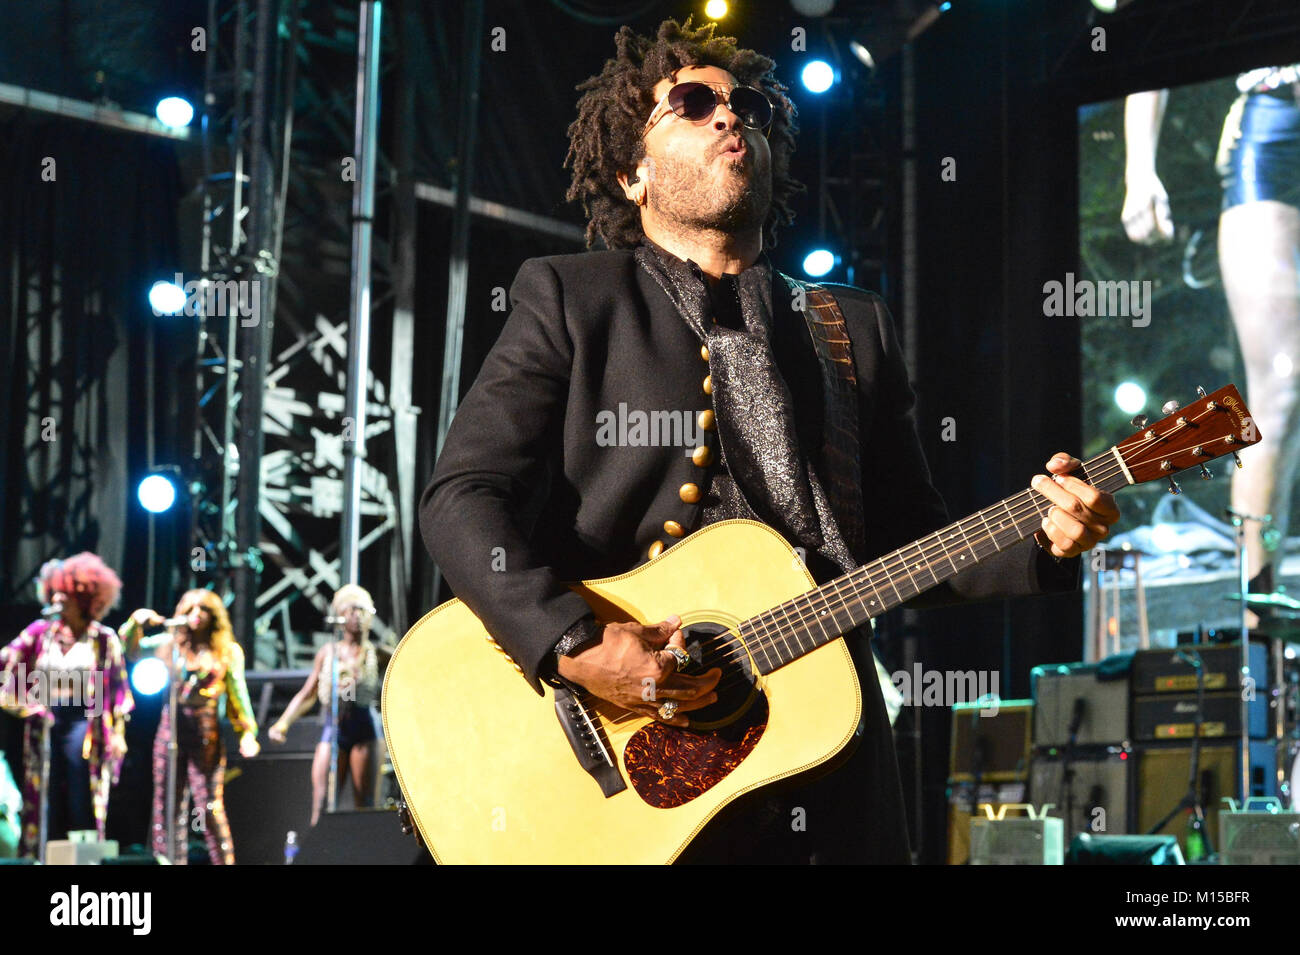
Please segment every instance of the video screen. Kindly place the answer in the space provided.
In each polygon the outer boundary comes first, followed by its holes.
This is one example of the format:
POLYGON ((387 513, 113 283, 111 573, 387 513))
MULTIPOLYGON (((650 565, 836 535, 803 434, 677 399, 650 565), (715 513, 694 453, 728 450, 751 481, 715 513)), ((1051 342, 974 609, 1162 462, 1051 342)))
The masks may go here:
POLYGON ((1287 523, 1296 486, 1297 365, 1300 361, 1300 174, 1300 133, 1293 67, 1266 67, 1194 85, 1138 92, 1122 98, 1079 109, 1080 271, 1061 284, 1055 307, 1081 323, 1085 456, 1099 454, 1147 422, 1159 422, 1167 402, 1178 408, 1231 382, 1241 391, 1262 440, 1240 452, 1240 470, 1231 455, 1175 476, 1179 494, 1165 480, 1144 484, 1124 496, 1122 521, 1086 569, 1088 624, 1085 641, 1088 660, 1143 646, 1173 645, 1179 632, 1233 631, 1241 625, 1239 551, 1245 551, 1250 626, 1284 638, 1300 626, 1300 571, 1287 523))

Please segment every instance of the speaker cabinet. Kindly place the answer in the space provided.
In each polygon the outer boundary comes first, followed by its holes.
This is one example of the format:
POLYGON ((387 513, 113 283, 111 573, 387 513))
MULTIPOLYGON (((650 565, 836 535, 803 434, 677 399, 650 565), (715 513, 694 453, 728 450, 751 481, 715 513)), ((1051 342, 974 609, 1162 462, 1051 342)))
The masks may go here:
POLYGON ((949 781, 948 834, 948 848, 947 863, 951 865, 964 865, 970 861, 970 822, 977 806, 986 803, 992 804, 995 812, 1003 805, 1025 802, 1026 787, 1023 782, 980 785, 978 801, 973 799, 974 787, 972 783, 949 781))
MULTIPOLYGON (((1184 797, 1187 788, 1191 749, 1189 745, 1167 746, 1148 744, 1137 749, 1137 833, 1146 833, 1184 797)), ((1240 743, 1228 744, 1202 744, 1200 751, 1198 784, 1207 819, 1210 840, 1216 850, 1221 849, 1219 817, 1223 797, 1241 798, 1238 781, 1240 743)), ((1270 742, 1255 742, 1250 747, 1251 796, 1276 795, 1276 757, 1274 747, 1270 742)), ((1186 838, 1188 812, 1183 811, 1176 816, 1158 832, 1177 836, 1184 857, 1190 860, 1186 838)))
POLYGON ((1039 807, 1048 803, 1054 805, 1047 815, 1067 821, 1066 830, 1070 837, 1083 832, 1112 835, 1129 833, 1130 754, 1117 748, 1107 752, 1078 755, 1071 761, 1072 779, 1068 793, 1064 777, 1065 765, 1061 758, 1036 756, 1031 767, 1029 801, 1039 807), (1066 804, 1071 804, 1070 819, 1066 820, 1066 804))
POLYGON ((1028 700, 1001 701, 995 716, 988 715, 993 710, 972 704, 959 704, 953 708, 949 779, 953 781, 973 781, 978 774, 981 781, 998 782, 1024 781, 1028 772, 1033 704, 1028 700))
POLYGON ((251 760, 234 759, 228 764, 225 797, 237 864, 283 864, 286 838, 289 831, 296 831, 301 844, 302 835, 310 826, 311 804, 311 752, 268 755, 262 754, 251 760))
POLYGON ((1077 711, 1079 719, 1075 745, 1116 745, 1128 740, 1129 682, 1127 673, 1113 679, 1101 680, 1097 664, 1072 664, 1034 667, 1031 675, 1035 705, 1034 716, 1034 746, 1067 746, 1070 736, 1069 729, 1077 711))
POLYGON ((322 814, 317 826, 300 836, 301 848, 294 864, 403 865, 432 863, 432 858, 417 842, 414 834, 403 834, 396 810, 371 809, 322 814))

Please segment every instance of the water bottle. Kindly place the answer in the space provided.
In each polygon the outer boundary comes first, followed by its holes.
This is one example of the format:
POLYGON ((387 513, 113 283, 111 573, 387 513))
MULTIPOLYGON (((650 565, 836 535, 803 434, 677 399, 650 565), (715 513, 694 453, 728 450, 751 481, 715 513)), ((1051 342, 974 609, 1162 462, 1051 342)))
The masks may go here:
POLYGON ((286 865, 293 864, 299 848, 297 841, 297 836, 296 831, 289 830, 287 833, 284 851, 284 862, 286 865))

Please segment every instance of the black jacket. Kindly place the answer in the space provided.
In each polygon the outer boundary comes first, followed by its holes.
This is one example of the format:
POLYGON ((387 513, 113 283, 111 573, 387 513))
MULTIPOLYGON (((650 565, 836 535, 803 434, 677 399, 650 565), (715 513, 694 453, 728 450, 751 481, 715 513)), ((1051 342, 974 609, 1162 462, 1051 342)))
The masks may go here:
MULTIPOLYGON (((425 544, 451 587, 519 664, 536 689, 538 667, 564 632, 590 609, 564 582, 620 574, 644 561, 653 542, 675 543, 663 529, 666 520, 697 530, 699 505, 684 503, 678 491, 688 482, 702 484, 702 471, 680 447, 602 446, 598 441, 597 413, 631 409, 697 412, 710 406, 700 384, 708 370, 697 340, 662 289, 635 262, 631 251, 605 251, 531 259, 522 264, 511 290, 512 313, 454 419, 419 510, 425 544)), ((863 563, 949 523, 946 509, 930 478, 913 419, 913 399, 891 317, 878 295, 848 286, 830 286, 845 315, 859 382, 861 467, 868 553, 856 555, 863 563)), ((996 555, 912 602, 921 605, 1069 589, 1076 585, 1078 560, 1055 563, 1028 540, 996 555)), ((820 449, 821 390, 818 368, 801 314, 776 308, 773 348, 795 404, 801 447, 820 449)), ((790 299, 783 289, 774 291, 773 302, 790 299)))

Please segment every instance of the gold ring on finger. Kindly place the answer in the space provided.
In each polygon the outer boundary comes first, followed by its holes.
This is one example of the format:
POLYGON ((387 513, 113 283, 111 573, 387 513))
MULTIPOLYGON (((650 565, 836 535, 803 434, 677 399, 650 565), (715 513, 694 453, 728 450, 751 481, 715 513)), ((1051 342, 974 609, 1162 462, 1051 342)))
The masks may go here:
POLYGON ((658 713, 661 718, 666 721, 672 720, 676 715, 679 705, 676 701, 668 700, 663 703, 658 709, 658 713))

